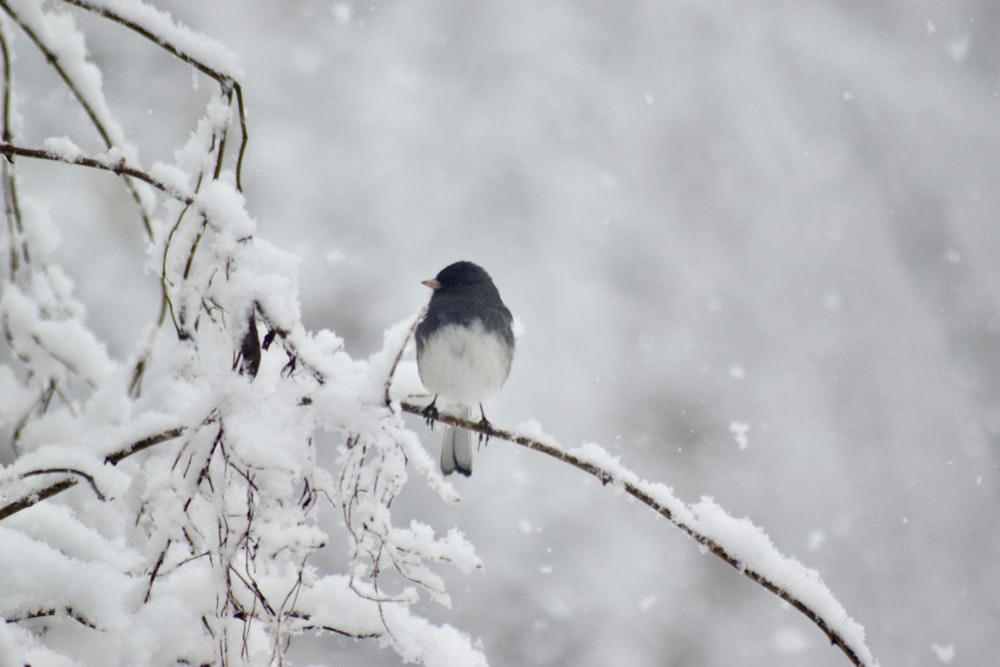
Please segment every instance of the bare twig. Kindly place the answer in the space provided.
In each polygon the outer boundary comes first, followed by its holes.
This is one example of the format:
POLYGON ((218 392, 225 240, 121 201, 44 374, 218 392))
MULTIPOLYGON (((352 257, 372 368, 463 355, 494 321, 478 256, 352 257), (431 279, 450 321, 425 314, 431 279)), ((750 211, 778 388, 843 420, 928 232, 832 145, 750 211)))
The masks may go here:
POLYGON ((408 342, 413 336, 416 329, 426 314, 427 306, 425 306, 414 319, 410 326, 403 344, 400 347, 395 356, 384 385, 384 401, 387 406, 391 403, 390 395, 390 390, 395 373, 399 363, 406 349, 408 342))
POLYGON ((81 478, 89 484, 92 490, 99 500, 103 501, 107 500, 106 496, 100 491, 93 476, 78 469, 62 467, 64 468, 50 468, 33 470, 22 473, 19 477, 23 479, 30 477, 51 474, 60 474, 74 476, 81 478))
MULTIPOLYGON (((17 192, 13 158, 9 156, 3 163, 2 172, 5 215, 7 219, 10 244, 10 274, 12 278, 17 275, 21 262, 29 263, 30 257, 27 246, 24 242, 23 225, 17 192)), ((12 77, 11 64, 11 55, 9 51, 5 27, 0 23, 0 55, 2 55, 3 88, 2 105, 2 141, 8 143, 12 141, 11 118, 12 77)))
POLYGON ((154 446, 174 439, 181 436, 187 429, 183 427, 175 427, 147 437, 130 444, 106 456, 105 461, 110 464, 117 465, 121 460, 154 446))
POLYGON ((144 603, 148 603, 150 599, 155 581, 160 570, 163 564, 168 550, 171 544, 171 540, 168 539, 166 544, 160 552, 158 557, 150 573, 147 584, 146 591, 144 598, 144 603))

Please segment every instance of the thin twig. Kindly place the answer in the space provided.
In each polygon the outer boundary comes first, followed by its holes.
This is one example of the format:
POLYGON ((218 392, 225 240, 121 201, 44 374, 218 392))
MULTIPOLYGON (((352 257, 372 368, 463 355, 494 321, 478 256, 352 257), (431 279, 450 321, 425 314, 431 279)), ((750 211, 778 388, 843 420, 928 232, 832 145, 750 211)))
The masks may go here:
POLYGON ((59 474, 75 476, 81 478, 87 482, 99 500, 103 501, 107 500, 106 496, 100 491, 93 476, 78 469, 65 468, 50 468, 33 470, 22 473, 19 478, 23 479, 35 476, 51 474, 59 474))
POLYGON ((58 154, 48 150, 19 146, 6 141, 0 144, 0 154, 8 157, 19 156, 52 161, 92 168, 110 172, 119 175, 127 175, 144 182, 175 199, 189 205, 194 205, 195 200, 192 195, 182 192, 158 179, 141 169, 127 164, 124 159, 112 160, 82 155, 70 157, 58 154))
POLYGON ((99 628, 85 616, 76 611, 71 607, 67 606, 60 610, 52 608, 32 611, 5 619, 7 623, 15 623, 40 618, 46 618, 60 616, 65 616, 88 628, 95 630, 99 628))
POLYGON ((414 318, 409 329, 403 345, 401 345, 395 356, 384 385, 384 401, 386 405, 390 405, 390 390, 395 373, 399 363, 406 349, 408 342, 413 336, 416 329, 426 314, 427 305, 414 318))
MULTIPOLYGON (((10 242, 10 275, 12 279, 17 275, 22 258, 26 265, 30 260, 28 248, 24 240, 23 225, 14 172, 14 162, 12 157, 8 157, 3 163, 2 173, 5 216, 8 222, 8 230, 10 242)), ((11 60, 5 26, 0 23, 0 51, 3 61, 3 77, 2 118, 2 141, 8 143, 12 141, 11 119, 12 109, 11 101, 13 84, 12 79, 11 60)))

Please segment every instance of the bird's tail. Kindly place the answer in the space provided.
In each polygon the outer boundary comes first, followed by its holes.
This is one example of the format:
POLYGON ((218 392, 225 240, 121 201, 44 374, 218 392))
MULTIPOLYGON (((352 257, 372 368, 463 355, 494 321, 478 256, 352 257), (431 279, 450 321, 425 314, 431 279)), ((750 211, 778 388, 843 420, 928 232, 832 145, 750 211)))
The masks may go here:
MULTIPOLYGON (((446 475, 456 471, 466 476, 470 476, 472 471, 472 433, 466 429, 447 426, 444 431, 444 437, 442 445, 440 462, 442 473, 446 475)), ((456 416, 464 419, 468 419, 470 412, 469 408, 463 407, 457 411, 456 416)))

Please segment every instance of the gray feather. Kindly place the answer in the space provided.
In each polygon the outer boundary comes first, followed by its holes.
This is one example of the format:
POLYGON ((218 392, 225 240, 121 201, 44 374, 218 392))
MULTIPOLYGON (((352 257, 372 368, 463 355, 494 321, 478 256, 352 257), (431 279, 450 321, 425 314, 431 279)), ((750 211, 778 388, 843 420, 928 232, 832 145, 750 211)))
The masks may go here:
MULTIPOLYGON (((465 429, 447 426, 444 431, 444 437, 442 445, 440 462, 442 472, 445 476, 456 471, 466 476, 470 476, 472 471, 472 460, 473 456, 472 443, 472 433, 465 429)), ((467 408, 460 416, 467 419, 469 412, 467 408)))

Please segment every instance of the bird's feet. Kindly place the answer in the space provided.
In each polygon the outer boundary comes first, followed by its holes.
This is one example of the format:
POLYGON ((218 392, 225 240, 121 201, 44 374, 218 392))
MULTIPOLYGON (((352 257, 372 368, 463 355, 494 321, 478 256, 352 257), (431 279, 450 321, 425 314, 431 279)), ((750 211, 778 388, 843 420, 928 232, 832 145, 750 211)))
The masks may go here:
POLYGON ((480 428, 478 440, 478 446, 481 447, 488 444, 490 436, 490 431, 493 430, 493 426, 486 417, 481 404, 480 403, 481 419, 478 423, 479 428, 480 428))
POLYGON ((436 407, 436 403, 437 397, 435 396, 434 400, 420 412, 425 421, 425 424, 433 430, 434 423, 437 419, 439 415, 439 411, 436 407))

